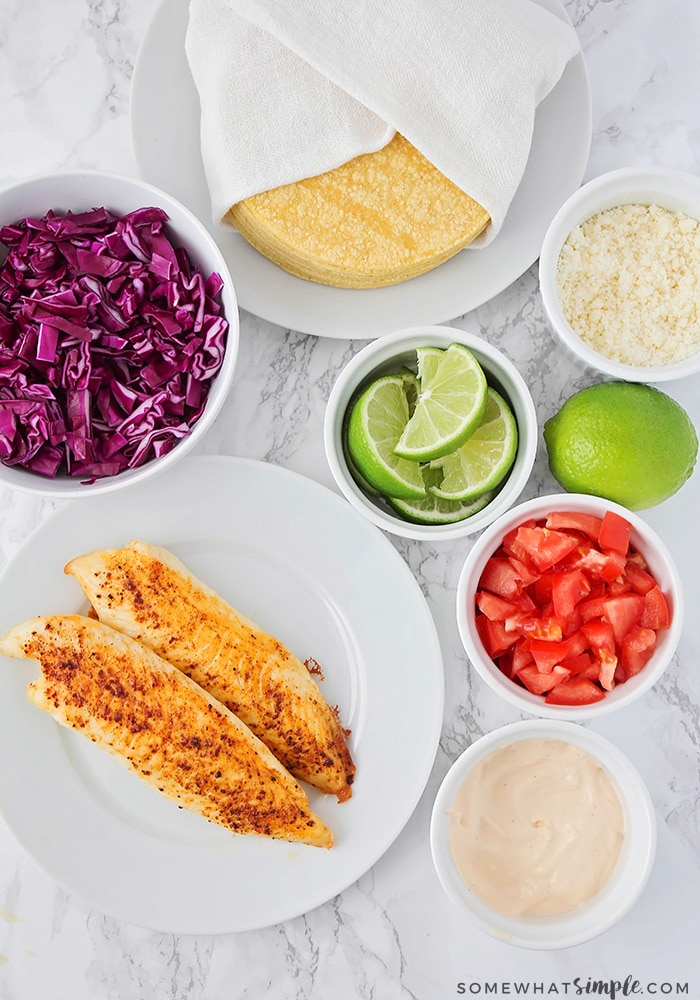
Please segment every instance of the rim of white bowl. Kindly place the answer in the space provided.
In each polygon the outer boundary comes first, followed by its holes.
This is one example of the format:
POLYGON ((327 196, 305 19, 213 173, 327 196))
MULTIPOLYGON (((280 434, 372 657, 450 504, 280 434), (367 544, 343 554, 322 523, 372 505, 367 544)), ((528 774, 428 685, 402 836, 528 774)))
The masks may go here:
POLYGON ((536 950, 555 950, 574 946, 593 939, 608 930, 628 912, 643 892, 654 865, 657 840, 657 823, 654 805, 644 780, 629 758, 610 740, 588 728, 569 721, 536 719, 508 724, 486 734, 467 747, 448 770, 438 790, 432 810, 430 828, 431 853, 438 878, 446 894, 471 922, 489 935, 514 946, 536 950), (625 837, 618 862, 607 883, 595 897, 578 909, 549 917, 514 917, 497 912, 469 890, 456 869, 449 848, 449 809, 460 785, 473 766, 498 747, 524 739, 541 737, 562 740, 588 752, 602 764, 611 778, 622 805, 625 822, 625 837))
MULTIPOLYGON (((0 189, 0 200, 14 194, 28 193, 49 183, 57 185, 58 196, 62 197, 62 189, 87 181, 103 184, 107 196, 110 186, 117 185, 130 190, 134 197, 144 195, 139 201, 145 206, 147 197, 166 210, 173 208, 206 246, 216 264, 212 269, 221 275, 223 286, 220 293, 223 310, 229 324, 226 349, 222 366, 212 383, 204 410, 188 436, 182 439, 166 454, 134 469, 127 469, 115 476, 97 480, 94 484, 81 484, 79 480, 70 478, 48 479, 18 467, 4 466, 0 469, 0 485, 26 493, 59 500, 93 496, 123 489, 167 469, 186 455, 200 442, 219 414, 226 400, 233 381, 240 341, 240 317, 234 282, 224 256, 206 227, 191 210, 166 191, 138 178, 107 171, 91 169, 73 169, 52 173, 41 173, 3 185, 0 189)), ((180 223, 171 223, 175 231, 180 223)), ((84 202, 86 210, 91 196, 84 202)), ((133 209, 113 209, 122 212, 133 209)), ((178 237, 187 239, 178 232, 178 237)))
POLYGON ((650 166, 620 168, 600 175, 580 187, 561 207, 552 220, 544 237, 538 266, 540 293, 552 328, 568 349, 588 365, 613 378, 642 382, 663 382, 690 376, 700 371, 700 351, 681 361, 659 366, 632 366, 608 358, 589 347, 576 333, 566 319, 559 300, 556 282, 556 268, 561 249, 571 231, 580 223, 595 214, 621 204, 637 203, 648 204, 657 203, 667 208, 682 211, 700 220, 700 177, 674 168, 650 166))
POLYGON ((511 507, 527 484, 535 461, 538 442, 538 422, 534 403, 523 377, 509 358, 480 335, 445 325, 423 325, 395 331, 366 345, 344 367, 332 388, 326 408, 324 422, 324 445, 328 464, 337 486, 352 505, 378 527, 395 535, 416 540, 442 541, 465 537, 479 531, 511 507), (518 423, 519 441, 515 462, 502 488, 494 499, 480 511, 466 519, 446 525, 428 525, 414 524, 388 512, 370 499, 355 482, 346 463, 343 446, 343 424, 348 405, 360 385, 404 354, 411 355, 418 346, 446 346, 457 340, 472 350, 494 381, 501 384, 510 401, 518 423))
POLYGON ((635 513, 614 502, 592 495, 571 493, 543 495, 514 506, 485 530, 467 555, 458 580, 455 605, 458 630, 462 644, 471 665, 484 682, 513 707, 545 719, 580 721, 595 718, 627 707, 650 690, 663 674, 676 651, 683 627, 684 611, 684 596, 680 574, 670 551, 654 529, 635 513), (487 560, 507 531, 533 516, 543 516, 551 510, 569 510, 600 514, 607 508, 625 517, 632 525, 631 543, 641 551, 670 603, 671 619, 670 627, 662 632, 653 657, 638 674, 608 692, 604 699, 587 706, 564 706, 546 705, 543 696, 535 695, 506 678, 483 648, 475 627, 475 616, 468 611, 470 600, 487 560))

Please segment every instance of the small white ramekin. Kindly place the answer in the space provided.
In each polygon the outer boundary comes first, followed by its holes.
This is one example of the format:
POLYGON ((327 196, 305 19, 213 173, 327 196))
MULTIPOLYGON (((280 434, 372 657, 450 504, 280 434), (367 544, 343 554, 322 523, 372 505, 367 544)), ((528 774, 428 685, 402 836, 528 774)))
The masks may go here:
POLYGON ((395 535, 420 540, 449 540, 473 534, 485 527, 512 505, 525 487, 533 467, 538 441, 537 415, 527 386, 514 364, 500 351, 479 336, 449 326, 421 326, 395 332, 372 342, 361 350, 344 368, 332 389, 325 413, 324 440, 327 459, 333 478, 348 501, 378 527, 395 535), (415 363, 415 348, 426 346, 445 348, 455 342, 465 345, 479 361, 489 381, 511 404, 518 427, 518 448, 514 464, 499 492, 488 505, 464 520, 444 525, 415 524, 404 519, 383 501, 364 492, 349 471, 344 448, 344 428, 348 407, 358 391, 372 379, 415 363))
POLYGON ((618 504, 591 495, 563 493, 538 497, 515 506, 487 528, 474 544, 466 559, 459 577, 456 595, 456 613, 458 629, 462 643, 471 664, 484 682, 514 708, 545 718, 576 721, 594 718, 626 707, 646 693, 661 678, 677 648, 683 625, 684 604, 680 574, 667 548, 657 534, 642 518, 618 504), (612 510, 626 518, 632 525, 630 542, 647 560, 650 570, 666 597, 671 614, 670 627, 659 632, 654 654, 640 672, 607 692, 604 698, 591 704, 578 706, 546 704, 543 696, 533 694, 505 675, 486 652, 476 629, 475 598, 481 576, 487 561, 500 544, 504 536, 530 518, 539 519, 554 511, 576 511, 602 516, 605 510, 612 510))
POLYGON ((527 720, 504 726, 483 736, 466 749, 450 768, 437 793, 432 812, 430 834, 432 857, 438 877, 447 895, 470 923, 492 937, 515 946, 536 950, 551 950, 572 947, 595 938, 613 926, 629 911, 640 896, 652 871, 656 849, 657 826, 653 803, 641 776, 625 755, 611 742, 587 727, 568 722, 545 720, 527 720), (489 906, 467 887, 454 863, 449 844, 450 809, 461 785, 472 768, 488 755, 503 745, 531 738, 553 739, 571 744, 590 754, 604 767, 619 797, 624 817, 624 837, 618 861, 608 881, 591 900, 579 907, 560 914, 548 916, 514 916, 502 913, 489 906))
POLYGON ((27 217, 42 217, 50 210, 62 215, 65 211, 80 212, 104 206, 118 216, 150 205, 161 208, 168 214, 168 230, 175 246, 183 247, 205 277, 214 272, 219 274, 223 282, 219 297, 228 328, 224 360, 210 387, 203 412, 187 436, 180 439, 170 451, 139 466, 89 483, 66 475, 50 478, 19 467, 0 464, 0 484, 29 493, 57 499, 86 497, 118 490, 149 478, 170 467, 191 451, 199 443, 218 415, 229 393, 234 376, 239 346, 239 311, 233 281, 224 257, 207 229, 188 209, 169 194, 140 180, 107 172, 87 170, 44 175, 11 184, 0 190, 0 226, 11 224, 27 217))
POLYGON ((656 205, 700 219, 700 177, 674 169, 652 166, 619 168, 599 176, 579 188, 561 207, 551 222, 544 239, 539 260, 539 280, 541 296, 551 327, 566 347, 584 363, 611 377, 635 382, 660 382, 685 377, 700 371, 700 350, 684 360, 664 365, 648 366, 628 365, 603 355, 584 342, 567 321, 559 299, 557 283, 557 266, 561 251, 569 235, 577 226, 598 213, 626 204, 656 205))

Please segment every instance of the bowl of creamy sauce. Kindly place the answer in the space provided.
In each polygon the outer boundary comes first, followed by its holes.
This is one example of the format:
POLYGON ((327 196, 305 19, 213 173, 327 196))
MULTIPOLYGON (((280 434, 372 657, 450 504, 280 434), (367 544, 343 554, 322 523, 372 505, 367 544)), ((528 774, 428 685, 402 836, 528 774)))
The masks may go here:
POLYGON ((609 741, 578 724, 553 720, 529 720, 500 728, 476 741, 453 764, 436 795, 431 824, 431 845, 436 872, 448 896, 486 933, 512 944, 535 949, 571 947, 602 934, 626 913, 642 892, 652 868, 656 842, 655 813, 645 784, 633 764, 609 741))

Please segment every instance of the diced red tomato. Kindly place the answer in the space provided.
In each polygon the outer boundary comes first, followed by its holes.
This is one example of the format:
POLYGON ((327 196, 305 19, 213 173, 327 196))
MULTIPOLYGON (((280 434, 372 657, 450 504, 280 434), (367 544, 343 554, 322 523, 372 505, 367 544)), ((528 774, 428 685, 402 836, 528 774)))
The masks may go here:
POLYGON ((589 642, 584 632, 580 629, 573 633, 565 640, 567 649, 567 658, 577 657, 589 649, 589 642))
POLYGON ((603 648, 595 651, 600 661, 598 680, 602 688, 607 691, 612 690, 616 682, 615 678, 618 661, 618 656, 606 649, 603 648))
POLYGON ((644 596, 644 609, 639 623, 642 627, 657 630, 667 628, 670 624, 670 613, 667 601, 659 586, 656 583, 644 596))
POLYGON ((620 653, 620 664, 626 680, 640 672, 653 654, 657 640, 657 633, 652 629, 645 628, 641 626, 636 626, 625 636, 620 653))
MULTIPOLYGON (((491 620, 499 620, 504 621, 508 618, 521 612, 521 610, 515 600, 507 600, 487 590, 482 590, 477 593, 476 598, 476 603, 479 610, 491 620)), ((533 610, 535 605, 531 603, 533 610)))
POLYGON ((533 582, 531 575, 520 563, 515 563, 511 558, 494 556, 489 559, 482 574, 480 584, 481 588, 508 599, 518 596, 526 585, 533 582))
POLYGON ((604 601, 603 617, 612 625, 616 643, 620 643, 632 626, 640 622, 645 606, 645 600, 642 596, 635 593, 629 593, 611 597, 604 601))
POLYGON ((526 560, 521 560, 515 557, 511 557, 511 562, 519 575, 522 582, 522 586, 526 588, 536 582, 540 574, 539 570, 530 562, 526 560))
POLYGON ((524 616, 514 623, 514 629, 527 638, 535 640, 541 640, 547 642, 560 642, 563 638, 563 633, 561 624, 553 617, 549 616, 538 618, 531 616, 524 616))
POLYGON ((624 554, 611 549, 610 551, 605 553, 606 559, 606 563, 602 568, 599 575, 602 580, 608 583, 614 583, 624 573, 626 565, 626 559, 624 554))
POLYGON ((535 663, 530 649, 529 641, 521 637, 514 645, 512 649, 512 666, 514 673, 517 673, 524 667, 535 663))
POLYGON ((607 591, 607 596, 618 596, 622 594, 629 593, 633 589, 625 576, 620 576, 608 582, 607 591))
POLYGON ((604 649, 614 653, 615 649, 615 635, 613 627, 611 623, 603 618, 598 618, 587 621, 582 627, 582 630, 594 653, 599 650, 604 649))
POLYGON ((635 559, 627 558, 625 568, 625 576, 632 589, 641 594, 645 594, 656 586, 656 582, 651 574, 639 565, 635 559))
POLYGON ((519 558, 522 558, 522 554, 521 550, 518 550, 519 554, 514 551, 513 546, 516 542, 517 533, 520 527, 535 527, 537 523, 535 519, 529 519, 519 526, 513 529, 504 536, 502 543, 502 547, 508 555, 515 555, 519 558))
POLYGON ((529 641, 529 650, 538 668, 544 671, 549 671, 556 665, 561 665, 567 660, 577 656, 586 649, 586 640, 583 633, 576 633, 569 638, 559 642, 534 639, 529 641))
POLYGON ((606 599, 605 595, 600 595, 581 602, 578 607, 578 610, 584 623, 591 620, 602 617, 604 612, 604 606, 606 599))
POLYGON ((575 656, 566 658, 562 662, 561 666, 567 669, 570 674, 587 678, 595 681, 599 679, 600 665, 593 657, 589 651, 586 650, 575 656))
POLYGON ((580 568, 594 579, 600 579, 605 582, 610 582, 618 578, 625 570, 626 560, 623 554, 612 551, 602 552, 592 544, 587 544, 579 547, 570 560, 570 568, 580 568))
POLYGON ((561 621, 569 618, 577 604, 591 592, 591 584, 587 575, 580 568, 565 572, 552 574, 552 601, 556 617, 561 621))
POLYGON ((551 602, 552 598, 553 572, 547 571, 540 575, 536 581, 531 585, 531 589, 534 590, 533 598, 536 605, 541 608, 542 606, 551 602))
POLYGON ((498 656, 493 658, 499 669, 505 676, 512 680, 517 681, 517 679, 513 665, 513 653, 514 647, 511 647, 504 651, 498 656))
POLYGON ((597 702, 605 697, 605 692, 592 681, 580 677, 570 678, 562 681, 549 691, 545 698, 547 704, 580 706, 597 702))
POLYGON ((582 532, 594 541, 598 541, 598 537, 601 526, 602 519, 594 515, 583 512, 558 512, 550 513, 545 519, 545 526, 552 529, 561 530, 576 530, 582 532))
POLYGON ((602 549, 614 551, 626 555, 628 550, 631 531, 631 525, 628 520, 612 510, 607 510, 603 516, 598 537, 598 543, 602 549))
POLYGON ((494 659, 512 646, 515 640, 515 636, 512 632, 508 632, 502 622, 491 620, 484 616, 477 616, 476 624, 479 636, 489 656, 494 659))
POLYGON ((571 552, 578 544, 577 539, 566 533, 552 530, 538 525, 534 527, 522 526, 517 530, 514 543, 521 547, 525 556, 531 560, 540 571, 549 569, 571 552))
POLYGON ((568 639, 580 630, 582 623, 583 625, 582 617, 579 611, 578 607, 575 607, 564 623, 564 638, 568 639))
POLYGON ((562 666, 556 665, 550 672, 541 672, 536 666, 530 665, 522 668, 517 672, 517 677, 530 692, 536 694, 544 694, 549 691, 563 680, 569 676, 569 671, 562 666))
POLYGON ((509 678, 555 705, 591 704, 644 668, 656 646, 658 632, 671 624, 671 610, 642 553, 630 546, 631 523, 610 511, 601 518, 566 511, 556 512, 539 521, 529 520, 508 533, 484 568, 475 605, 476 625, 486 651, 509 678))

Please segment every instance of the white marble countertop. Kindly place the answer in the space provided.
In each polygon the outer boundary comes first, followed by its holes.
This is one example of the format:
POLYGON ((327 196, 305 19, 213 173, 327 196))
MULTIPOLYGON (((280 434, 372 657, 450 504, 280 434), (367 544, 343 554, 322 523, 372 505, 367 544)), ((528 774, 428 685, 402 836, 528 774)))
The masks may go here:
MULTIPOLYGON (((527 952, 475 933, 442 893, 429 857, 428 824, 433 796, 451 761, 479 734, 518 718, 474 677, 459 644, 452 610, 458 572, 471 541, 431 546, 416 542, 394 542, 421 584, 440 633, 445 661, 446 705, 442 739, 428 787, 404 831, 374 867, 341 895, 302 917, 261 931, 206 937, 159 934, 103 916, 55 884, 0 827, 0 996, 5 1000, 226 1000, 230 998, 432 1000, 457 996, 576 996, 628 981, 615 995, 654 996, 700 997, 700 725, 700 548, 696 526, 700 500, 700 472, 675 497, 644 515, 666 541, 682 572, 688 605, 687 623, 678 653, 663 680, 642 702, 593 725, 633 758, 648 784, 660 822, 657 863, 643 897, 617 926, 592 943, 559 952, 527 952)), ((129 125, 130 82, 138 50, 159 0, 0 0, 0 183, 76 165, 136 175, 129 125)), ((582 41, 593 90, 593 141, 586 179, 619 166, 658 163, 695 172, 700 171, 700 10, 694 0, 567 0, 566 6, 582 41)), ((284 329, 243 313, 239 367, 231 401, 199 451, 249 457, 286 466, 334 489, 323 451, 321 430, 325 403, 336 373, 363 343, 317 338, 284 329)), ((555 343, 545 324, 534 266, 501 295, 453 324, 482 334, 511 356, 529 383, 542 423, 574 389, 597 380, 555 343)), ((0 490, 0 566, 10 560, 24 538, 58 504, 0 490)), ((695 377, 664 385, 700 425, 700 381, 695 377)), ((525 497, 555 489, 542 446, 525 497)))

